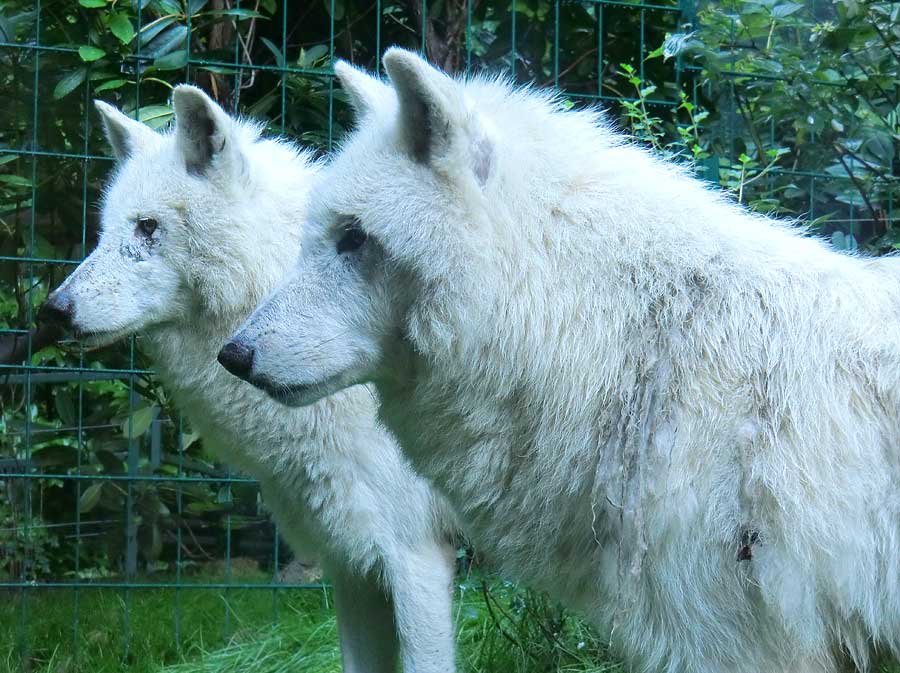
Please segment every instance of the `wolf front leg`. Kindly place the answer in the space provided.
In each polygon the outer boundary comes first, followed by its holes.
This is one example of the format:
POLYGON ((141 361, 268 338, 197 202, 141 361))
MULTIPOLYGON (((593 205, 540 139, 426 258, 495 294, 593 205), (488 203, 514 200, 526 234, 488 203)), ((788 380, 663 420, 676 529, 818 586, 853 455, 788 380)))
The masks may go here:
POLYGON ((455 554, 450 544, 436 541, 423 544, 419 549, 405 551, 394 558, 386 559, 386 572, 391 589, 404 673, 453 673, 455 665, 454 629, 452 615, 452 586, 455 570, 455 554))
POLYGON ((332 576, 343 672, 348 673, 396 673, 399 647, 392 605, 390 598, 373 572, 363 577, 345 568, 328 567, 332 576))

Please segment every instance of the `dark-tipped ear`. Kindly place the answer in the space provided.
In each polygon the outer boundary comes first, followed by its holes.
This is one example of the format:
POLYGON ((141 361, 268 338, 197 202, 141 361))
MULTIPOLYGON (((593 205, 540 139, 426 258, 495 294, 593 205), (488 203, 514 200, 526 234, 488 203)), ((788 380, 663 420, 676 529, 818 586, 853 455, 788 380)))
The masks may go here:
POLYGON ((129 117, 110 104, 100 100, 95 100, 94 104, 101 116, 106 137, 117 160, 122 162, 138 150, 152 143, 155 139, 155 133, 147 126, 129 117))
POLYGON ((335 73, 348 97, 351 104, 359 117, 365 116, 385 101, 391 98, 390 87, 380 80, 342 60, 338 60, 334 65, 335 73))
POLYGON ((448 146, 461 120, 461 102, 456 83, 447 76, 434 68, 416 54, 399 48, 387 49, 382 61, 398 96, 401 131, 412 155, 417 161, 426 162, 448 146))
POLYGON ((232 133, 232 120, 215 102, 200 89, 190 85, 179 85, 174 89, 173 97, 176 125, 176 143, 184 159, 188 172, 197 175, 204 175, 214 161, 231 149, 228 145, 233 142, 232 133))

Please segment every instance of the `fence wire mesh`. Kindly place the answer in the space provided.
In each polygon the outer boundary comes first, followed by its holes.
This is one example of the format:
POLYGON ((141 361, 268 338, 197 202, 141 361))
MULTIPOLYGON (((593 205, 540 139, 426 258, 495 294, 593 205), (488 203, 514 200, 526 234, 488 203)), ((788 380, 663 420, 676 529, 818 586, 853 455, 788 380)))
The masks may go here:
MULTIPOLYGON (((0 373, 3 385, 0 460, 0 586, 8 598, 0 608, 0 640, 23 671, 59 643, 35 644, 34 629, 48 601, 69 614, 65 647, 76 660, 84 644, 85 592, 102 592, 118 597, 104 617, 124 660, 135 657, 133 603, 150 592, 170 604, 171 645, 176 651, 197 634, 183 623, 184 603, 207 591, 223 598, 211 626, 226 636, 252 618, 239 615, 247 592, 268 592, 267 610, 247 609, 255 623, 280 619, 279 607, 296 591, 321 591, 321 584, 284 573, 292 558, 267 516, 255 482, 214 461, 215 447, 204 445, 170 406, 135 338, 100 352, 85 352, 77 343, 43 344, 34 329, 35 311, 46 296, 89 252, 97 235, 99 194, 112 166, 91 101, 101 97, 157 129, 171 122, 169 99, 173 83, 196 82, 228 110, 264 120, 270 130, 327 153, 347 130, 351 117, 330 65, 339 57, 380 72, 379 54, 394 43, 422 51, 436 64, 452 72, 501 71, 518 82, 557 87, 573 105, 603 103, 617 122, 658 149, 695 159, 700 175, 729 189, 743 202, 810 221, 839 248, 867 247, 879 253, 894 246, 897 169, 897 65, 883 67, 869 59, 872 44, 820 72, 790 76, 771 48, 773 38, 797 47, 843 19, 832 4, 759 2, 759 27, 739 13, 739 2, 696 6, 690 0, 650 2, 619 0, 410 1, 333 0, 305 3, 216 0, 35 1, 0 5, 0 76, 5 94, 0 126, 0 373), (865 75, 883 91, 848 114, 835 110, 865 75), (844 127, 887 126, 869 145, 844 142, 844 127)), ((872 21, 896 44, 892 3, 871 3, 886 10, 872 21)))

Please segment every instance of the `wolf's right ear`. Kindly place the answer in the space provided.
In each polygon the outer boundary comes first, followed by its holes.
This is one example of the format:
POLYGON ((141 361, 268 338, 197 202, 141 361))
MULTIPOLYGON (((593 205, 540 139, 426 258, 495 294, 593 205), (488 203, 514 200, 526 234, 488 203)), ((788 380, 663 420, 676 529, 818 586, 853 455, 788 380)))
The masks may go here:
POLYGON ((435 165, 442 164, 446 170, 448 159, 457 164, 449 171, 458 177, 469 171, 480 186, 484 186, 492 172, 494 149, 493 133, 476 108, 467 101, 460 84, 429 64, 415 53, 393 46, 385 52, 383 63, 397 94, 400 132, 410 154, 419 163, 435 165))
POLYGON ((342 60, 338 60, 334 65, 334 69, 343 89, 347 94, 350 102, 359 117, 364 117, 384 101, 390 99, 392 95, 390 87, 380 80, 342 60))
POLYGON ((175 87, 173 94, 173 104, 176 122, 176 143, 185 161, 188 172, 197 175, 204 175, 214 160, 222 156, 228 156, 233 149, 232 126, 233 122, 223 109, 200 89, 193 86, 183 84, 175 87))
POLYGON ((454 83, 448 76, 432 67, 417 54, 393 46, 385 52, 383 63, 397 94, 399 104, 400 126, 410 152, 417 161, 426 163, 437 155, 445 154, 452 143, 454 133, 459 124, 460 111, 454 83))
POLYGON ((148 145, 155 141, 156 135, 149 127, 125 115, 115 107, 101 100, 95 100, 94 104, 101 116, 106 137, 117 160, 122 161, 126 159, 139 149, 148 145))

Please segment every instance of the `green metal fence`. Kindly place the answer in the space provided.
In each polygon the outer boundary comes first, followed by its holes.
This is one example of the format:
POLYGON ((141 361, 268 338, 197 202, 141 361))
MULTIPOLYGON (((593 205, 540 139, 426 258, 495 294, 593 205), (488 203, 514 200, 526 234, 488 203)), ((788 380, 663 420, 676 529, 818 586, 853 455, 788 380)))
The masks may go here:
POLYGON ((281 571, 291 557, 267 518, 255 483, 209 460, 209 452, 171 408, 140 351, 139 339, 99 352, 84 352, 75 343, 45 346, 33 340, 34 315, 45 295, 89 252, 96 234, 99 193, 111 165, 90 100, 102 97, 157 128, 170 121, 169 90, 174 82, 197 82, 228 109, 266 120, 270 129, 327 152, 346 131, 350 116, 329 64, 340 56, 377 71, 382 48, 395 43, 420 50, 448 71, 503 70, 518 81, 560 87, 573 104, 606 103, 615 118, 630 108, 674 138, 654 141, 668 151, 695 147, 699 173, 760 208, 778 204, 782 211, 807 220, 832 215, 815 225, 839 247, 885 250, 894 245, 896 183, 896 76, 897 72, 859 52, 885 94, 871 101, 870 125, 883 115, 882 146, 841 145, 838 129, 854 120, 823 122, 813 117, 829 109, 828 89, 851 93, 862 67, 848 61, 825 76, 787 77, 760 55, 758 40, 813 34, 816 22, 843 21, 831 5, 758 3, 770 21, 779 6, 778 22, 751 26, 741 18, 739 3, 695 7, 690 1, 554 0, 403 2, 340 0, 308 3, 148 0, 37 1, 0 4, 0 79, 5 94, 0 119, 0 330, 2 426, 0 453, 0 589, 7 599, 0 609, 0 647, 11 648, 10 659, 26 671, 61 646, 76 663, 84 641, 86 592, 110 592, 121 599, 107 617, 124 661, 134 658, 134 601, 152 591, 172 602, 169 617, 174 652, 193 638, 183 622, 184 606, 203 591, 223 597, 216 626, 225 636, 234 630, 240 602, 247 592, 265 592, 271 599, 264 620, 279 620, 279 606, 296 592, 322 588, 316 583, 282 581, 281 571), (35 643, 34 627, 49 604, 69 614, 63 643, 35 643), (794 95, 807 95, 808 124, 778 103, 794 95), (719 37, 719 48, 711 55, 696 31, 719 37), (793 161, 782 160, 781 146, 793 150, 793 161))

